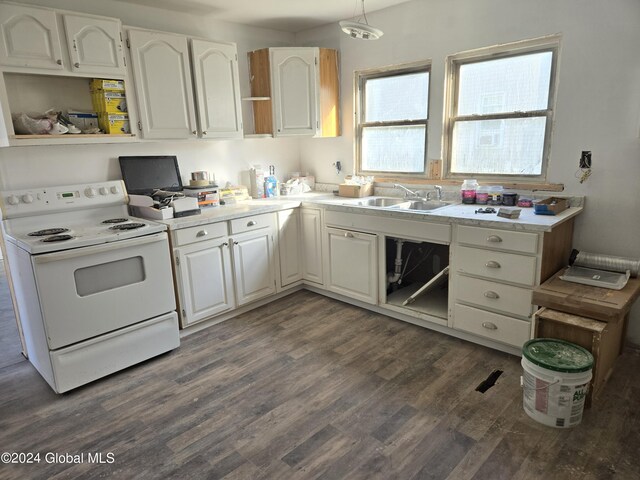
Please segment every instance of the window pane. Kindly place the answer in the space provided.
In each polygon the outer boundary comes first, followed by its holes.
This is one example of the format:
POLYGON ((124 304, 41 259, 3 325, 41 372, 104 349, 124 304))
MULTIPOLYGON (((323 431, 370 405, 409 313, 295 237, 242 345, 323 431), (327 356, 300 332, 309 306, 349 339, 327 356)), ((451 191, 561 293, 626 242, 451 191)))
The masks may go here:
POLYGON ((452 173, 472 173, 526 175, 540 175, 542 170, 542 161, 545 133, 546 117, 531 117, 525 118, 491 120, 459 121, 454 124, 453 133, 452 158, 451 169, 452 173))
POLYGON ((537 53, 461 65, 459 71, 458 115, 484 114, 547 109, 549 93, 552 59, 552 52, 541 52, 537 53))
POLYGON ((369 79, 365 83, 365 122, 415 120, 427 118, 428 104, 428 71, 403 75, 369 79))
POLYGON ((425 156, 425 139, 426 129, 424 125, 416 126, 388 127, 364 127, 362 134, 362 170, 368 171, 401 172, 419 173, 424 172, 425 156))

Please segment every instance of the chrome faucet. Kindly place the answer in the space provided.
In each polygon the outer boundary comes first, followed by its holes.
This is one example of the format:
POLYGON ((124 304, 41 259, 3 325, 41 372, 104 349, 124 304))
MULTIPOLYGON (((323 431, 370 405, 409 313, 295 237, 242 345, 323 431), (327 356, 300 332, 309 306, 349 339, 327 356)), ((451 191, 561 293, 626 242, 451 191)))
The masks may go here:
POLYGON ((418 192, 415 192, 407 188, 402 185, 398 184, 394 184, 394 188, 396 188, 401 189, 405 191, 405 198, 408 198, 409 196, 416 197, 416 198, 421 196, 419 194, 418 192))
POLYGON ((436 185, 434 185, 433 188, 435 189, 436 193, 437 200, 440 201, 442 200, 442 186, 436 185))

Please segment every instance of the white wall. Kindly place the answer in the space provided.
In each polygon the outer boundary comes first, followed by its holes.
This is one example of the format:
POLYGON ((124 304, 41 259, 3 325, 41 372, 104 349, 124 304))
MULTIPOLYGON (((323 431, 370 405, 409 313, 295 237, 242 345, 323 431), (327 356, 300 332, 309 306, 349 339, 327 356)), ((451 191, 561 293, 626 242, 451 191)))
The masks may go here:
MULTIPOLYGON (((587 195, 586 210, 576 221, 574 247, 584 251, 640 258, 640 55, 640 2, 636 0, 482 0, 417 0, 367 15, 369 22, 385 32, 380 40, 368 42, 349 38, 334 24, 297 34, 297 44, 339 48, 341 55, 341 80, 343 137, 334 139, 301 141, 302 169, 314 172, 318 181, 336 183, 339 179, 331 163, 341 159, 348 174, 353 170, 353 72, 362 69, 427 59, 432 61, 428 158, 441 158, 445 59, 447 55, 462 51, 557 33, 562 34, 558 74, 559 80, 552 141, 548 181, 564 184, 567 193, 587 195), (576 175, 581 150, 591 150, 593 155, 593 175, 583 185, 579 184, 576 175)), ((640 304, 633 310, 628 339, 640 345, 640 304)))
MULTIPOLYGON (((247 170, 250 164, 275 165, 277 175, 299 170, 299 143, 297 139, 252 139, 235 141, 184 141, 146 142, 131 144, 97 144, 89 146, 61 146, 0 148, 0 188, 5 189, 89 182, 121 178, 117 159, 121 155, 177 154, 184 182, 188 180, 190 171, 205 170, 214 172, 218 181, 236 183, 241 181, 241 172, 247 170)), ((293 45, 295 38, 294 34, 216 21, 213 14, 207 14, 187 8, 182 12, 170 11, 109 0, 17 0, 23 3, 120 18, 124 25, 141 27, 237 43, 242 96, 249 96, 248 65, 245 52, 263 47, 293 45)), ((251 121, 250 108, 248 102, 243 102, 245 122, 251 121)))

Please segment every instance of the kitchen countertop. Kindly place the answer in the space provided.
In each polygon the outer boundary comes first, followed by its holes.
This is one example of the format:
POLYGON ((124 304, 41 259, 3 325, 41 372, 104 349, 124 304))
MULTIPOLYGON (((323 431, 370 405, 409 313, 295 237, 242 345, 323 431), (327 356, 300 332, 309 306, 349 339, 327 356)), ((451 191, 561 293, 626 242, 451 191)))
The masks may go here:
POLYGON ((391 207, 370 207, 356 205, 363 199, 339 197, 323 192, 311 192, 304 195, 252 200, 229 206, 213 207, 205 210, 199 215, 157 221, 166 224, 170 230, 180 229, 259 214, 295 208, 301 205, 319 207, 324 207, 328 210, 422 221, 466 225, 535 232, 546 232, 582 212, 584 206, 573 206, 557 215, 551 216, 534 214, 533 208, 523 208, 518 219, 510 219, 499 217, 495 214, 478 214, 474 212, 485 205, 472 205, 454 204, 430 211, 405 210, 391 207))

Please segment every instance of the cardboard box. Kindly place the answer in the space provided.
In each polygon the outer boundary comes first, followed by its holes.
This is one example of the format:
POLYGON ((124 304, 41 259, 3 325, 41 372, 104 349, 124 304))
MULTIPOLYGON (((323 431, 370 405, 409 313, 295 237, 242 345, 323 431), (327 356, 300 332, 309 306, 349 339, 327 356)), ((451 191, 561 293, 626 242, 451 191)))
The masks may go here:
POLYGON ((125 87, 123 80, 97 79, 92 79, 90 83, 90 87, 91 91, 105 90, 106 91, 114 91, 125 92, 125 87))
POLYGON ((101 113, 113 113, 118 114, 127 112, 127 104, 124 92, 100 91, 94 91, 92 94, 92 102, 95 111, 101 113))
POLYGON ((98 117, 97 113, 93 112, 88 112, 68 111, 68 117, 71 123, 83 131, 98 127, 98 117))
POLYGON ((534 203, 534 213, 540 215, 556 215, 561 212, 568 208, 568 200, 564 198, 556 197, 545 198, 534 203))
POLYGON ((121 114, 99 113, 99 125, 101 130, 102 130, 107 134, 129 134, 131 133, 128 114, 121 114))
POLYGON ((339 184, 339 196, 348 197, 356 197, 354 198, 369 196, 373 194, 373 184, 371 183, 361 185, 349 184, 339 184))

